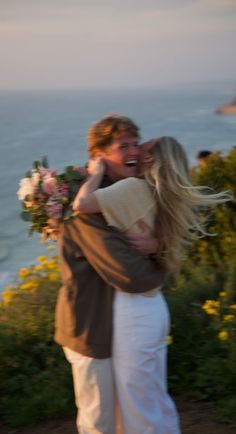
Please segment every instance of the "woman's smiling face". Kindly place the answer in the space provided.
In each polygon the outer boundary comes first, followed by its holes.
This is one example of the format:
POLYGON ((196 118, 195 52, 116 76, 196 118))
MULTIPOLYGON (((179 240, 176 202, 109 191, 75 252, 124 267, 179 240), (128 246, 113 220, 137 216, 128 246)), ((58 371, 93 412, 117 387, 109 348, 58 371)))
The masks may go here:
POLYGON ((150 140, 140 145, 140 164, 139 171, 141 175, 142 175, 145 170, 150 167, 151 167, 154 161, 154 157, 151 152, 150 152, 153 147, 155 143, 155 140, 150 140))

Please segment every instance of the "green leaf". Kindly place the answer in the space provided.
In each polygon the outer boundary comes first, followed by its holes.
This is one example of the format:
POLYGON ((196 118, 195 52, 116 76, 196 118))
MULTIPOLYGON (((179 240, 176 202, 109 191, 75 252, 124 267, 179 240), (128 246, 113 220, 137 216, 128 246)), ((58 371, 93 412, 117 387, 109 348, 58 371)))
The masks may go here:
POLYGON ((42 167, 47 168, 49 168, 48 160, 47 156, 43 156, 42 159, 42 167))
POLYGON ((22 211, 20 214, 21 218, 25 221, 32 221, 32 217, 31 213, 30 213, 27 211, 22 211))
POLYGON ((37 169, 36 170, 41 166, 41 162, 37 160, 33 162, 33 169, 37 169))

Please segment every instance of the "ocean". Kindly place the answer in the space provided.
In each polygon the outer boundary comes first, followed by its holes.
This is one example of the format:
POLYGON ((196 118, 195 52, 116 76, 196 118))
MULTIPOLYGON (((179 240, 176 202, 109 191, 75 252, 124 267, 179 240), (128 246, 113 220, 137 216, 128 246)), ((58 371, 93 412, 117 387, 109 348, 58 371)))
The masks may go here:
POLYGON ((149 90, 145 89, 120 90, 60 91, 24 91, 0 92, 0 148, 1 154, 0 167, 0 291, 16 275, 19 268, 35 262, 38 255, 47 254, 47 247, 39 241, 39 236, 27 237, 28 225, 20 219, 21 206, 16 194, 19 181, 32 166, 32 162, 47 154, 51 168, 62 170, 69 164, 82 165, 87 161, 86 144, 86 133, 91 123, 108 113, 121 113, 133 118, 140 127, 143 139, 165 135, 171 135, 178 139, 185 147, 191 164, 196 164, 196 153, 203 149, 216 150, 226 154, 236 143, 236 117, 214 114, 217 106, 226 103, 235 96, 235 89, 232 84, 226 83, 212 84, 191 85, 149 90))

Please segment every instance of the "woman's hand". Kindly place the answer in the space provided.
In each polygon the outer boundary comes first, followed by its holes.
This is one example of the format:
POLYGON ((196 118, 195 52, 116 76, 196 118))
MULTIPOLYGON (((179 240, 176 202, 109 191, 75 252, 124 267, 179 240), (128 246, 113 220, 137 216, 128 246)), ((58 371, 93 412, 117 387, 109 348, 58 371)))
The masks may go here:
POLYGON ((140 254, 145 256, 154 255, 158 253, 158 248, 159 246, 157 238, 153 235, 150 229, 143 220, 139 220, 138 223, 139 226, 142 231, 140 234, 128 234, 126 235, 133 248, 139 252, 140 254))
POLYGON ((100 156, 89 161, 88 166, 88 172, 89 176, 80 188, 76 196, 72 205, 72 209, 78 213, 93 213, 100 212, 100 208, 95 196, 93 192, 98 189, 102 180, 103 176, 105 172, 105 164, 100 156))
POLYGON ((88 172, 90 176, 102 175, 103 176, 105 172, 105 168, 106 168, 104 160, 103 161, 102 157, 96 157, 96 158, 89 160, 88 167, 88 172))

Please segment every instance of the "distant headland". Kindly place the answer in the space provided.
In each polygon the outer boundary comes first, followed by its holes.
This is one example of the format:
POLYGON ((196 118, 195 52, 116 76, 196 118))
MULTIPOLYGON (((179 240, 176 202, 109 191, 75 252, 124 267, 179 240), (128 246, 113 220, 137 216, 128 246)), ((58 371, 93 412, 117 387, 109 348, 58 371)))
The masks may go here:
POLYGON ((219 106, 216 110, 216 113, 219 114, 223 114, 236 115, 236 96, 230 103, 223 105, 219 106))

